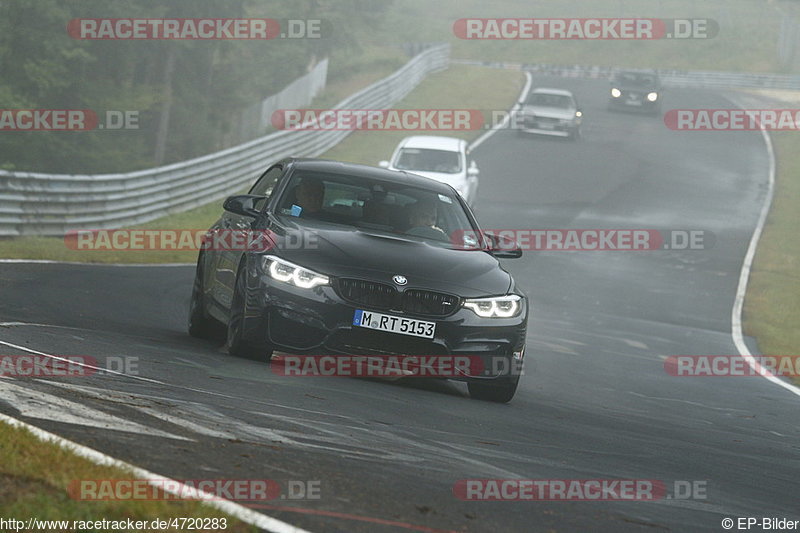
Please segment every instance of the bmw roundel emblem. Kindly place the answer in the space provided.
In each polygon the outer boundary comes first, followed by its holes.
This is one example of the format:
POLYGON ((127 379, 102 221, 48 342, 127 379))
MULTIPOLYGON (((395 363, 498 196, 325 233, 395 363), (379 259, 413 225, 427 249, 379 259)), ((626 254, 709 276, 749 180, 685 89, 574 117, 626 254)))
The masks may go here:
POLYGON ((396 275, 391 279, 398 285, 406 285, 408 281, 406 277, 401 275, 396 275))

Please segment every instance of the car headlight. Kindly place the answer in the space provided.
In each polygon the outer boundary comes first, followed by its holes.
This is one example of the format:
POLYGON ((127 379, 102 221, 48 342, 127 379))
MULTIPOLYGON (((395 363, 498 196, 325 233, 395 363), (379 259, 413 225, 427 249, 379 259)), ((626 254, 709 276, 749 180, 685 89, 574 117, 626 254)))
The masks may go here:
POLYGON ((330 282, 328 277, 274 256, 264 256, 262 259, 262 264, 272 279, 301 288, 308 289, 321 285, 326 285, 330 282))
POLYGON ((580 118, 582 117, 582 112, 580 111, 576 111, 575 113, 575 117, 580 118))
POLYGON ((611 91, 611 93, 612 97, 617 98, 619 98, 621 95, 622 94, 620 90, 616 88, 612 88, 611 91))
POLYGON ((647 100, 651 102, 655 102, 656 101, 658 97, 658 93, 656 92, 649 92, 647 96, 647 100))
POLYGON ((521 309, 521 297, 517 295, 506 295, 506 296, 472 299, 465 300, 463 306, 470 309, 482 318, 510 318, 518 315, 521 309))

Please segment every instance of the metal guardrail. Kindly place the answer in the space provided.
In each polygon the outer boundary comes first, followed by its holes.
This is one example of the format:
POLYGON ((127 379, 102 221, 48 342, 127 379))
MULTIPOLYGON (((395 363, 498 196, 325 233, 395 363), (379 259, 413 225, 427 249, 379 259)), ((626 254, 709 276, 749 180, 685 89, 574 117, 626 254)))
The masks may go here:
MULTIPOLYGON (((48 174, 0 170, 0 236, 41 235, 64 235, 68 230, 122 227, 149 221, 168 214, 184 211, 224 197, 252 182, 270 163, 288 156, 316 156, 333 147, 352 131, 278 131, 246 143, 201 157, 160 167, 128 173, 85 175, 48 174)), ((384 109, 390 107, 409 93, 430 73, 448 68, 450 47, 445 44, 432 47, 417 55, 396 72, 343 100, 334 108, 384 109)))
MULTIPOLYGON (((763 88, 800 90, 800 76, 796 75, 741 73, 736 73, 717 71, 696 71, 657 69, 663 84, 670 87, 703 88, 763 88)), ((461 60, 452 60, 452 63, 486 66, 498 68, 504 68, 528 71, 535 74, 574 78, 609 79, 618 68, 605 66, 537 64, 511 63, 484 61, 461 60)))

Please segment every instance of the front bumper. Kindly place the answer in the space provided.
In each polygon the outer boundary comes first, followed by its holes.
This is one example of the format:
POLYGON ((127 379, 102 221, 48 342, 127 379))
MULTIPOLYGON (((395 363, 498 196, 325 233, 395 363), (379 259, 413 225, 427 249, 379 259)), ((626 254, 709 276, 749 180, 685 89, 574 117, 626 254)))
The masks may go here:
POLYGON ((245 329, 250 338, 269 342, 276 350, 301 355, 325 355, 384 356, 388 355, 469 356, 473 360, 480 360, 480 372, 447 377, 464 381, 484 381, 521 374, 523 362, 528 310, 525 299, 519 316, 506 319, 478 317, 471 309, 461 308, 447 318, 408 314, 401 311, 375 309, 347 302, 329 285, 303 289, 275 281, 268 276, 253 270, 249 278, 245 329), (353 321, 356 308, 401 317, 413 318, 436 323, 434 338, 430 339, 354 326, 353 321))
POLYGON ((520 130, 526 132, 559 137, 568 137, 579 128, 580 122, 536 116, 533 117, 524 115, 520 117, 518 124, 520 130))
POLYGON ((646 94, 628 93, 623 91, 619 98, 610 97, 609 102, 610 107, 618 109, 636 110, 640 111, 651 112, 660 109, 661 100, 660 96, 656 101, 651 101, 646 98, 646 94))

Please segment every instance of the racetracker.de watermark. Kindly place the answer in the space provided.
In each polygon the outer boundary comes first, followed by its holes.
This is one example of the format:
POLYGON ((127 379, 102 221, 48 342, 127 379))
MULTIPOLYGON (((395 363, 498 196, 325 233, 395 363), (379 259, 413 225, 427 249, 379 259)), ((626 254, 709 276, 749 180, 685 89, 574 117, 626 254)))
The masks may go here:
POLYGON ((89 109, 0 109, 0 132, 24 132, 61 131, 78 132, 104 129, 109 130, 124 130, 139 129, 139 111, 108 110, 99 113, 89 109))
POLYGON ((679 377, 742 377, 769 376, 800 377, 800 356, 795 355, 777 356, 755 356, 748 358, 737 355, 677 355, 668 357, 664 361, 664 368, 668 375, 679 377))
POLYGON ((644 502, 664 500, 707 500, 707 480, 675 480, 670 483, 662 480, 646 479, 461 479, 454 484, 452 490, 455 497, 465 501, 635 501, 644 502))
POLYGON ((453 23, 453 33, 458 39, 499 40, 649 40, 672 39, 707 39, 715 37, 719 31, 719 24, 712 19, 699 18, 683 19, 638 18, 460 18, 453 23))
POLYGON ((64 238, 65 246, 71 250, 86 251, 233 251, 260 252, 276 249, 317 249, 319 242, 317 233, 307 231, 288 231, 280 235, 269 230, 231 229, 204 230, 178 229, 163 230, 159 229, 118 229, 116 230, 69 230, 64 238))
POLYGON ((485 122, 481 111, 473 109, 280 109, 272 113, 271 123, 274 128, 282 130, 310 130, 353 131, 357 130, 374 131, 467 131, 480 129, 485 122))
POLYGON ((499 356, 453 355, 282 355, 273 357, 272 372, 278 375, 289 377, 348 377, 381 378, 411 377, 420 378, 456 378, 468 376, 487 377, 516 374, 522 375, 522 371, 506 357, 499 356))
POLYGON ((472 249, 487 247, 496 250, 511 250, 518 249, 532 251, 643 251, 666 250, 709 250, 716 242, 715 235, 711 231, 694 229, 684 230, 624 229, 505 229, 486 229, 479 232, 471 230, 459 230, 451 233, 451 242, 455 248, 472 249))
POLYGON ((135 375, 139 375, 139 358, 134 356, 107 356, 99 359, 91 356, 82 356, 78 355, 66 356, 27 354, 20 355, 0 355, 0 376, 22 378, 64 378, 87 377, 99 373, 107 372, 135 375))
POLYGON ((670 130, 685 131, 754 131, 758 130, 777 131, 800 131, 800 109, 671 109, 664 114, 664 123, 670 130))
POLYGON ((319 19, 228 18, 78 18, 68 21, 67 34, 74 39, 85 40, 261 40, 284 39, 318 39, 323 37, 323 21, 319 19))
POLYGON ((638 479, 628 480, 593 479, 473 479, 457 481, 453 488, 454 495, 460 500, 473 501, 654 501, 662 499, 666 491, 662 481, 638 479))
POLYGON ((97 370, 98 364, 96 358, 84 356, 68 356, 55 358, 47 356, 27 355, 0 355, 0 376, 48 378, 57 377, 84 377, 94 374, 97 370))
POLYGON ((321 480, 289 480, 284 483, 269 479, 201 479, 183 480, 161 479, 74 479, 68 484, 67 492, 71 499, 83 501, 138 501, 213 500, 248 501, 265 501, 278 499, 303 500, 321 500, 321 480))

